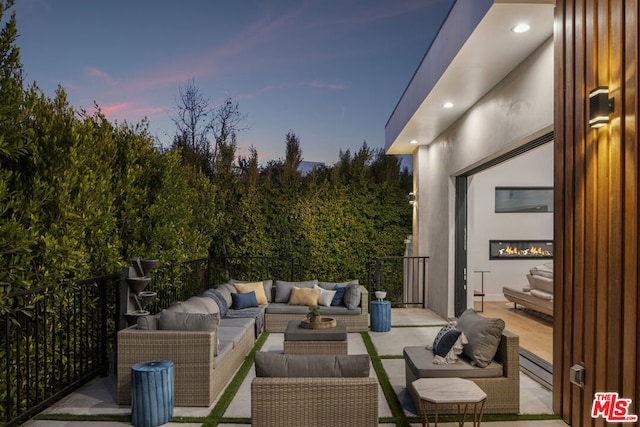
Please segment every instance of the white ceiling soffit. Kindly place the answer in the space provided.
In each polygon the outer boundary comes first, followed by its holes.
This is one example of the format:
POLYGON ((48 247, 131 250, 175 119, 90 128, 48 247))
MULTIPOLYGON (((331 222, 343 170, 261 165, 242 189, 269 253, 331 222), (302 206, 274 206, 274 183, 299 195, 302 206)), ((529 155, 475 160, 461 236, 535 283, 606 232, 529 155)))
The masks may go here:
POLYGON ((451 125, 553 34, 553 17, 555 0, 458 0, 455 4, 389 119, 385 129, 385 149, 388 154, 411 154, 417 147, 410 141, 415 140, 421 145, 429 144, 451 125), (518 34, 511 29, 519 23, 528 23, 530 31, 518 34), (454 102, 454 107, 447 109, 442 107, 446 101, 454 102))

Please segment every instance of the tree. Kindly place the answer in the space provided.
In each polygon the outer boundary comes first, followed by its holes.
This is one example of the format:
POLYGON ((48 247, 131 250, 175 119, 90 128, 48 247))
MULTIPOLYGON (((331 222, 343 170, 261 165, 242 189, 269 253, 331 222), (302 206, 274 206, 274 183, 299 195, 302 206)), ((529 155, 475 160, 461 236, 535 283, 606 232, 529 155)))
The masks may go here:
POLYGON ((177 132, 172 143, 173 148, 181 148, 184 163, 200 168, 209 174, 210 172, 212 156, 209 135, 212 129, 209 120, 213 114, 210 104, 210 100, 204 96, 195 84, 195 80, 191 79, 179 87, 179 99, 177 103, 178 113, 172 119, 177 128, 177 132))
POLYGON ((228 96, 223 103, 211 111, 211 120, 208 127, 212 130, 215 141, 215 145, 212 153, 213 163, 218 162, 218 157, 221 153, 224 156, 229 154, 224 152, 225 148, 228 150, 229 144, 233 143, 235 149, 235 143, 238 133, 244 128, 240 128, 240 124, 246 117, 240 113, 238 101, 235 102, 228 96))

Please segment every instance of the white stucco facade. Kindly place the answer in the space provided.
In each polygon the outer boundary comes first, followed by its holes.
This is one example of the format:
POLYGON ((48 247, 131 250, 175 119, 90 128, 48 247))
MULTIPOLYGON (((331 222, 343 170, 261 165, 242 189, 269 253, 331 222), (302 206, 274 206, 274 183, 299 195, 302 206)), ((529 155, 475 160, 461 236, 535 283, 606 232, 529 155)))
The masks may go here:
POLYGON ((455 177, 498 156, 551 131, 553 124, 553 42, 548 39, 454 123, 428 145, 418 145, 413 154, 414 190, 418 196, 414 209, 413 255, 430 257, 428 284, 426 294, 427 306, 442 316, 454 316, 455 190, 455 177))

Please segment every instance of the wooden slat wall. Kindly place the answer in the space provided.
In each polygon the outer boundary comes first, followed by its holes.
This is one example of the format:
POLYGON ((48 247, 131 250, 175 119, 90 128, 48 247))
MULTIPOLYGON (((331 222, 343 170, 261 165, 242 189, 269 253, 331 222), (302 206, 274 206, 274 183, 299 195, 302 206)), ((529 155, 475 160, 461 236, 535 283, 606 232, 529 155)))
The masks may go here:
POLYGON ((638 228, 639 207, 638 96, 638 0, 557 0, 555 21, 555 210, 554 227, 555 231, 554 368, 553 404, 555 412, 561 414, 565 422, 577 426, 605 426, 604 418, 591 419, 591 408, 595 392, 614 391, 633 401, 631 413, 640 414, 640 372, 638 365, 639 301, 638 266, 640 262, 638 228), (588 92, 599 85, 607 85, 616 103, 609 125, 594 131, 588 125, 588 92), (569 367, 580 363, 587 369, 584 389, 569 383, 569 367))

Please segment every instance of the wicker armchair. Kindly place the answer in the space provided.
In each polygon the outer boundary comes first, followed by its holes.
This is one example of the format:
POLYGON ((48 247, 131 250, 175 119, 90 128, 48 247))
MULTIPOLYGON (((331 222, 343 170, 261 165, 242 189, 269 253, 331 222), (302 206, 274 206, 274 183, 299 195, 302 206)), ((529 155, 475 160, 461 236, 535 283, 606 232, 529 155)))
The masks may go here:
POLYGON ((360 426, 378 426, 378 385, 376 379, 371 377, 349 378, 327 378, 255 377, 251 385, 251 412, 252 426, 295 427, 310 425, 316 425, 326 427, 360 426))
POLYGON ((368 355, 284 355, 266 352, 257 352, 255 358, 256 375, 251 384, 251 410, 252 426, 294 427, 315 425, 326 427, 359 426, 378 426, 378 384, 376 379, 370 376, 371 363, 368 355))
MULTIPOLYGON (((484 409, 484 413, 493 414, 519 414, 520 395, 519 366, 519 336, 507 330, 504 330, 494 360, 502 364, 503 376, 484 378, 467 378, 475 383, 487 394, 487 398, 484 409)), ((407 354, 405 350, 406 386, 410 393, 417 408, 419 408, 419 399, 412 386, 412 382, 418 378, 407 360, 407 354)), ((442 405, 438 407, 440 413, 458 413, 455 405, 442 405)))

